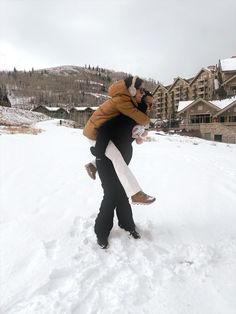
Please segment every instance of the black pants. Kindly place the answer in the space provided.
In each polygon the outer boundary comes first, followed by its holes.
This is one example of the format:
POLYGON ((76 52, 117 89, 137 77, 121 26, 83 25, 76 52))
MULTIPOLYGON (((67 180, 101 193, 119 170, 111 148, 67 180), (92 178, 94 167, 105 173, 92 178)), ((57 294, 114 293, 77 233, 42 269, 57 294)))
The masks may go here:
POLYGON ((131 207, 129 203, 128 198, 123 187, 120 182, 117 176, 112 163, 109 159, 104 156, 101 160, 96 160, 96 164, 99 176, 101 180, 104 193, 103 199, 101 203, 99 213, 96 219, 94 228, 95 232, 98 237, 108 237, 111 230, 113 226, 114 210, 116 210, 116 212, 119 224, 123 228, 128 231, 135 229, 135 225, 133 219, 131 207))

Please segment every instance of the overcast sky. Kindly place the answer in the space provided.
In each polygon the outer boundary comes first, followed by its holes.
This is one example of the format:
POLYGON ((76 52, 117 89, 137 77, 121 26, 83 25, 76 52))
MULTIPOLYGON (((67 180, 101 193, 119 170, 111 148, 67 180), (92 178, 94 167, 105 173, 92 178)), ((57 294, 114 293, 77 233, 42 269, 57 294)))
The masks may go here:
POLYGON ((35 68, 35 69, 62 65, 92 65, 127 72, 146 78, 152 78, 166 84, 172 83, 174 77, 180 76, 186 78, 194 76, 203 67, 217 63, 219 59, 224 59, 236 54, 236 0, 146 0, 142 1, 138 0, 0 0, 0 70, 6 69, 12 70, 14 66, 19 70, 35 68))

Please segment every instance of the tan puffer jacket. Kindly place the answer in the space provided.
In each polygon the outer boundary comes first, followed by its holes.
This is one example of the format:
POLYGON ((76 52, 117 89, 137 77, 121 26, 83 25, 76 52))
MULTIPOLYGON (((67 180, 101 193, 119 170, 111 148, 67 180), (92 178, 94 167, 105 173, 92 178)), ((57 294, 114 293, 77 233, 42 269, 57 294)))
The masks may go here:
POLYGON ((83 133, 86 137, 92 140, 96 140, 97 133, 97 129, 106 122, 121 113, 135 120, 137 124, 144 125, 148 124, 150 120, 148 116, 136 108, 138 105, 133 97, 131 97, 123 79, 112 84, 109 89, 108 94, 111 98, 106 101, 102 104, 99 107, 92 115, 85 126, 83 133))

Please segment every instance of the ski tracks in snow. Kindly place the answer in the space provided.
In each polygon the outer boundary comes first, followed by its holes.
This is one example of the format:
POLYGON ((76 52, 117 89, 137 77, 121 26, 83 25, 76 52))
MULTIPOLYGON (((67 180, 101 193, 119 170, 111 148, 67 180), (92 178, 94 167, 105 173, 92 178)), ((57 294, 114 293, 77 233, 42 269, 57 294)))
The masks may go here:
POLYGON ((129 238, 128 233, 115 225, 109 239, 110 246, 108 250, 103 250, 98 247, 93 230, 94 216, 88 219, 77 217, 69 233, 60 239, 44 242, 45 254, 51 266, 51 271, 47 281, 44 285, 36 288, 28 299, 18 303, 6 313, 11 314, 93 314, 154 313, 149 304, 154 298, 159 298, 159 307, 165 314, 164 302, 161 298, 162 292, 173 282, 185 282, 194 280, 199 283, 209 280, 220 263, 236 261, 236 243, 235 238, 226 243, 220 243, 215 247, 197 244, 178 244, 170 239, 171 235, 167 231, 160 232, 160 227, 150 222, 146 222, 139 228, 142 235, 142 240, 136 240, 129 238))

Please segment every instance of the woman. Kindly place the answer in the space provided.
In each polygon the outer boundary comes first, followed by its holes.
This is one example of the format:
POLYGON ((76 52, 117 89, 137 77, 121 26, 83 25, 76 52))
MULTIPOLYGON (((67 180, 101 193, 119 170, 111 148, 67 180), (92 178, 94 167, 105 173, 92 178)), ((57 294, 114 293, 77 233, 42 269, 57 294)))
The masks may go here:
MULTIPOLYGON (((109 89, 109 94, 111 98, 99 107, 94 113, 88 121, 84 129, 83 134, 91 140, 96 138, 96 145, 94 141, 95 148, 91 148, 92 153, 96 151, 97 158, 99 154, 106 155, 112 162, 120 181, 124 188, 128 197, 131 197, 133 204, 143 204, 147 205, 154 202, 155 198, 144 193, 135 177, 124 161, 118 149, 110 139, 109 133, 103 134, 102 141, 99 141, 99 134, 97 131, 99 127, 116 115, 122 113, 136 121, 137 123, 145 125, 149 120, 148 116, 137 108, 144 92, 143 82, 140 78, 132 76, 114 83, 109 89)), ((91 178, 95 179, 96 169, 95 163, 91 163, 85 165, 87 172, 91 178)), ((144 127, 138 130, 145 132, 144 127)))

